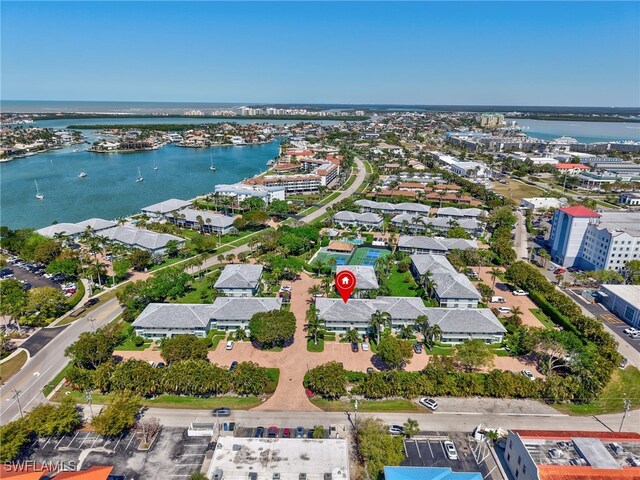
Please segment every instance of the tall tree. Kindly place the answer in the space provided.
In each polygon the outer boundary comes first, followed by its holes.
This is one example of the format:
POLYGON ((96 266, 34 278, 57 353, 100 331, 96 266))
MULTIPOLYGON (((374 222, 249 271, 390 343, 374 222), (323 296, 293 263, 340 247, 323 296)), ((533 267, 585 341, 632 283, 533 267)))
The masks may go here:
POLYGON ((376 310, 371 316, 370 321, 370 325, 373 331, 375 332, 377 340, 376 344, 380 344, 380 339, 381 333, 386 327, 391 325, 391 315, 387 312, 383 312, 376 310))

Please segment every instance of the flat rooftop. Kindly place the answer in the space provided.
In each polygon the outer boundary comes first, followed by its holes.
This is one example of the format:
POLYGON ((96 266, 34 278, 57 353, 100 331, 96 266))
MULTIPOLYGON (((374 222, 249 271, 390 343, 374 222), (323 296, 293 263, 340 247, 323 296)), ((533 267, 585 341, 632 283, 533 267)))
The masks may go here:
POLYGON ((345 439, 269 438, 220 437, 216 445, 207 477, 212 479, 217 471, 221 469, 224 480, 246 480, 251 472, 256 473, 258 479, 272 479, 274 473, 280 473, 280 480, 299 480, 299 474, 305 473, 307 480, 349 480, 349 461, 347 443, 345 439))

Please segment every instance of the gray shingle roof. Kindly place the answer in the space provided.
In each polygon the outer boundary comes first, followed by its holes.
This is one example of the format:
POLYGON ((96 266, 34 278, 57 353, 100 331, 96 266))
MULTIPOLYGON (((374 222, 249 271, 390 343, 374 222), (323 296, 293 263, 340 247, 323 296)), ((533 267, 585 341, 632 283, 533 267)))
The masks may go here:
MULTIPOLYGON (((225 215, 204 211, 197 210, 189 208, 178 210, 177 214, 185 215, 185 220, 191 222, 198 223, 197 216, 201 217, 204 225, 209 225, 222 228, 227 228, 233 225, 234 218, 225 215), (206 221, 210 219, 210 222, 206 221)), ((176 217, 175 213, 170 216, 176 217)))
POLYGON ((241 298, 217 297, 213 304, 213 310, 210 317, 215 320, 250 320, 255 313, 265 312, 275 310, 280 310, 282 303, 282 299, 265 297, 264 298, 252 297, 241 298))
POLYGON ((506 333, 506 329, 489 309, 461 309, 439 308, 428 308, 426 314, 430 323, 439 325, 443 333, 472 333, 501 334, 506 333))
POLYGON ((142 208, 141 211, 150 213, 154 214, 158 212, 163 214, 191 206, 193 202, 173 198, 142 208))
POLYGON ((85 229, 88 227, 91 227, 93 231, 99 231, 104 229, 113 227, 117 225, 117 223, 113 221, 106 220, 99 218, 92 218, 81 222, 76 223, 76 225, 85 229))
POLYGON ((145 328, 180 328, 185 329, 202 328, 206 328, 209 322, 213 306, 205 304, 167 304, 153 303, 148 305, 132 324, 134 327, 145 328))
POLYGON ((351 271, 356 276, 356 288, 362 290, 378 289, 379 287, 378 281, 373 267, 369 266, 343 265, 341 266, 337 266, 336 273, 345 270, 351 271))
POLYGON ((102 231, 100 234, 111 240, 120 242, 128 245, 150 250, 154 250, 164 248, 168 242, 173 240, 179 243, 184 243, 184 239, 173 235, 157 233, 152 231, 128 226, 117 226, 102 231))
POLYGON ((465 275, 457 272, 442 272, 440 273, 433 273, 432 280, 436 283, 435 292, 439 299, 445 299, 449 298, 456 299, 474 299, 479 300, 481 296, 475 287, 465 275))
POLYGON ((415 268, 419 275, 422 275, 429 271, 434 274, 436 273, 455 272, 455 269, 444 255, 430 254, 415 254, 410 257, 415 268))
POLYGON ((263 268, 261 265, 245 264, 230 264, 225 267, 215 284, 215 289, 255 289, 262 274, 263 268))
POLYGON ((472 217, 476 218, 482 216, 486 213, 482 210, 477 208, 470 208, 462 209, 454 207, 443 207, 438 210, 437 215, 439 217, 472 217))
POLYGON ((82 233, 86 229, 73 223, 59 223, 36 230, 36 233, 49 238, 53 238, 57 234, 74 235, 82 233))
POLYGON ((422 300, 416 297, 379 297, 375 299, 350 299, 346 304, 341 299, 329 298, 316 298, 316 305, 318 309, 318 314, 321 319, 329 321, 340 321, 347 319, 357 322, 361 322, 368 321, 376 311, 387 312, 391 315, 393 319, 414 319, 421 315, 426 314, 426 308, 422 300))
POLYGON ((370 223, 380 223, 384 220, 380 215, 372 213, 358 213, 347 211, 341 211, 334 214, 334 220, 338 221, 342 221, 370 223))
POLYGON ((477 248, 477 241, 473 240, 455 239, 448 239, 436 237, 414 236, 401 235, 398 240, 398 248, 416 248, 420 249, 447 252, 454 249, 459 249, 464 250, 473 248, 477 248))
POLYGON ((421 224, 430 225, 437 228, 448 228, 451 226, 451 222, 454 221, 461 227, 467 230, 475 230, 480 227, 478 221, 473 219, 460 219, 456 220, 443 217, 428 217, 419 215, 403 213, 394 217, 391 222, 400 226, 405 220, 411 225, 417 224, 421 228, 423 228, 421 224))

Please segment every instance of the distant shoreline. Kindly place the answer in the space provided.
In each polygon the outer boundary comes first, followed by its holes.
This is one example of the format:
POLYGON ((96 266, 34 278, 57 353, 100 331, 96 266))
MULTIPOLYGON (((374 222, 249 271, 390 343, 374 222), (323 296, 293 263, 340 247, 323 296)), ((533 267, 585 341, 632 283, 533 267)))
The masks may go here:
POLYGON ((288 120, 297 121, 301 120, 320 121, 362 121, 370 119, 370 115, 327 115, 323 116, 317 115, 238 115, 234 116, 224 115, 209 115, 147 114, 107 113, 61 113, 57 114, 32 112, 28 113, 18 112, 1 112, 5 115, 31 115, 34 121, 74 119, 109 118, 155 118, 159 119, 170 118, 216 119, 222 119, 232 122, 238 120, 288 120))

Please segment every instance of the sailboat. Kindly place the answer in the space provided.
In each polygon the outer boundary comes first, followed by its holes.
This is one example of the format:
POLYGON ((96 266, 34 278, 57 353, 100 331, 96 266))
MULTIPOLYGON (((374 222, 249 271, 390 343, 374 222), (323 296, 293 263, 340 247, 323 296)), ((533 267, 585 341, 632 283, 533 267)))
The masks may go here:
POLYGON ((34 180, 35 185, 36 189, 36 199, 42 200, 44 199, 44 195, 39 192, 39 190, 38 185, 36 180, 34 180))
POLYGON ((158 170, 158 167, 154 159, 154 163, 153 170, 156 171, 158 170))
POLYGON ((83 178, 87 176, 87 173, 83 171, 79 173, 78 176, 79 178, 83 178))
POLYGON ((140 167, 138 167, 138 175, 136 180, 137 184, 138 182, 142 182, 143 180, 143 178, 140 171, 140 167))
POLYGON ((216 167, 213 165, 211 153, 210 155, 210 170, 212 171, 216 171, 216 167))

